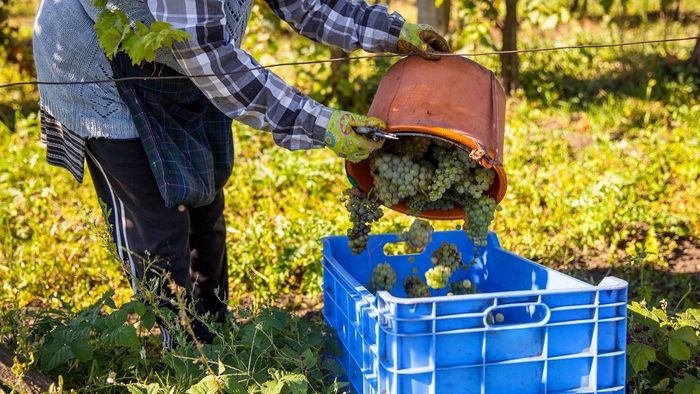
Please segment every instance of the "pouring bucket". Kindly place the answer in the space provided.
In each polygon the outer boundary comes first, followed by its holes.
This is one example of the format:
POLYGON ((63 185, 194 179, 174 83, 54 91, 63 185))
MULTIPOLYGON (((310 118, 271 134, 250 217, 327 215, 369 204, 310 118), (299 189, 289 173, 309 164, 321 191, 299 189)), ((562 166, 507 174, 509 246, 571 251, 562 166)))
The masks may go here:
MULTIPOLYGON (((387 122, 387 132, 402 136, 419 136, 447 141, 466 151, 471 151, 471 157, 486 168, 493 168, 497 176, 487 193, 500 203, 506 192, 507 180, 503 165, 503 145, 505 122, 505 93, 492 71, 471 60, 457 56, 442 57, 438 60, 426 60, 418 56, 410 56, 399 61, 389 69, 382 79, 368 113, 387 122)), ((348 176, 361 190, 367 192, 372 189, 373 182, 368 159, 358 163, 345 162, 348 176)), ((463 219, 464 211, 456 206, 454 210, 442 211, 436 210, 423 212, 422 217, 430 219, 463 219)), ((390 208, 400 212, 406 212, 407 206, 403 202, 390 208)))

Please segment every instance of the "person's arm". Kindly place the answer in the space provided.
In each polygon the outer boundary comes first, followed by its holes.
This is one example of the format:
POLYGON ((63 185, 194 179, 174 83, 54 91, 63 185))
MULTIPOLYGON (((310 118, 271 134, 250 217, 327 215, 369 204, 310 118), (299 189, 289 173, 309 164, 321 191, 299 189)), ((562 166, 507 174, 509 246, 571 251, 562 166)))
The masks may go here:
POLYGON ((326 129, 333 110, 307 97, 288 85, 275 74, 265 69, 256 69, 260 64, 244 51, 235 47, 225 27, 225 17, 222 0, 147 0, 148 7, 156 20, 170 23, 174 29, 183 29, 191 35, 191 39, 173 45, 173 52, 178 62, 187 75, 214 74, 227 74, 218 76, 192 78, 192 80, 209 99, 226 115, 257 129, 271 131, 277 144, 291 150, 323 147, 326 129))
POLYGON ((347 51, 351 51, 360 48, 370 52, 396 52, 399 35, 405 20, 397 13, 389 14, 386 5, 369 5, 363 0, 358 1, 346 0, 265 0, 271 9, 282 19, 289 23, 295 31, 318 42, 339 47, 347 51))

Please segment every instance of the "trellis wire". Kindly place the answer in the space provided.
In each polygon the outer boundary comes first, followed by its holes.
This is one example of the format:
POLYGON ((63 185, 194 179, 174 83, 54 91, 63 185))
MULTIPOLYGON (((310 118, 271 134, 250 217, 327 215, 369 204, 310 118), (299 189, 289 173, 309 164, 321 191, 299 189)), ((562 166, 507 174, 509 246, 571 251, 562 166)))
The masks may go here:
MULTIPOLYGON (((193 75, 130 77, 97 80, 77 81, 40 81, 36 80, 10 83, 0 85, 0 88, 7 88, 25 85, 70 85, 93 84, 101 84, 137 80, 141 81, 150 80, 167 80, 193 78, 208 78, 222 76, 234 75, 251 71, 289 66, 307 65, 340 62, 354 60, 416 56, 420 54, 401 55, 397 54, 371 54, 358 56, 291 62, 285 62, 254 67, 230 72, 193 75)), ((465 57, 475 57, 496 55, 530 53, 546 52, 563 50, 584 49, 592 49, 663 43, 695 40, 700 39, 700 36, 682 37, 603 44, 586 44, 512 50, 463 53, 435 53, 433 54, 442 57, 460 56, 465 57)))

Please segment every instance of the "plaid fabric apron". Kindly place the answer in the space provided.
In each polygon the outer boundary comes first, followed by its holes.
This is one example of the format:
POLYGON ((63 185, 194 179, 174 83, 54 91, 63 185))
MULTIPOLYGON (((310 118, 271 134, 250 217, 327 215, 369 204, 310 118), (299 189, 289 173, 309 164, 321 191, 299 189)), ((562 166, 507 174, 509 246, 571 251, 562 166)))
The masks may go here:
MULTIPOLYGON (((233 164, 233 138, 231 128, 232 120, 217 109, 189 78, 168 80, 136 80, 115 82, 119 93, 129 109, 139 134, 139 138, 148 157, 151 170, 155 177, 166 207, 174 207, 181 204, 192 207, 197 207, 210 204, 229 178, 233 164)), ((110 63, 115 77, 169 76, 180 75, 169 67, 156 63, 134 66, 126 55, 118 54, 110 63)))

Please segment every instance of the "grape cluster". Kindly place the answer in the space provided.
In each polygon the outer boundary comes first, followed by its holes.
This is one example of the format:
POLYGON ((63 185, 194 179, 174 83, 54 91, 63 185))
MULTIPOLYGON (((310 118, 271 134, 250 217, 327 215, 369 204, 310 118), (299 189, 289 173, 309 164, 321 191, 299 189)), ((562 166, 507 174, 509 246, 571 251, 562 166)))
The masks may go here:
POLYGON ((393 288, 396 283, 397 279, 396 273, 389 263, 381 263, 376 266, 373 271, 370 281, 369 289, 373 291, 389 291, 393 288))
POLYGON ((358 254, 362 252, 366 247, 371 229, 371 224, 381 218, 383 214, 380 204, 358 189, 348 189, 345 194, 345 206, 350 214, 350 218, 353 226, 348 232, 349 245, 353 253, 358 254))
POLYGON ((428 162, 420 161, 416 162, 405 156, 400 156, 389 153, 380 152, 371 157, 370 162, 370 166, 374 179, 374 184, 373 193, 379 201, 388 206, 394 206, 408 197, 416 195, 418 191, 427 189, 433 176, 433 168, 428 162))
MULTIPOLYGON (((397 141, 387 141, 382 149, 372 154, 368 161, 373 180, 373 187, 367 195, 357 190, 350 191, 345 205, 350 214, 353 227, 348 231, 349 245, 355 255, 366 248, 372 223, 382 216, 380 205, 391 206, 404 202, 410 215, 421 216, 425 211, 461 209, 465 212, 464 230, 477 246, 485 245, 489 226, 493 219, 497 205, 494 199, 486 194, 497 177, 493 168, 485 168, 478 162, 472 159, 469 152, 443 141, 419 137, 402 137, 397 141)), ((462 257, 456 246, 444 243, 430 256, 433 266, 425 274, 425 280, 415 275, 407 278, 403 284, 409 297, 430 297, 429 286, 436 289, 448 288, 451 294, 467 294, 478 290, 468 281, 449 282, 449 278, 463 266, 462 257)), ((431 241, 433 229, 427 221, 415 220, 411 226, 402 236, 411 251, 423 250, 431 241)), ((374 289, 392 289, 396 281, 396 273, 388 266, 380 265, 374 270, 370 285, 374 289)))
POLYGON ((442 242, 441 246, 432 253, 431 259, 431 263, 435 266, 442 266, 447 267, 450 271, 455 272, 459 269, 462 264, 462 257, 455 244, 450 244, 446 242, 442 242))
POLYGON ((478 292, 476 288, 469 279, 465 279, 461 281, 455 281, 450 283, 450 291, 447 295, 456 295, 473 294, 478 292))
POLYGON ((403 284, 403 287, 407 296, 411 298, 430 297, 431 295, 430 291, 428 287, 418 276, 413 275, 408 277, 407 277, 403 284))
POLYGON ((408 157, 413 160, 418 160, 424 157, 428 152, 431 145, 431 139, 427 138, 410 136, 408 137, 403 137, 392 143, 387 144, 388 150, 396 155, 408 157))
POLYGON ((447 287, 449 283, 449 279, 453 272, 449 267, 441 265, 437 265, 425 271, 425 276, 427 285, 432 288, 437 289, 441 289, 447 287))
POLYGON ((495 178, 495 173, 493 170, 480 167, 465 171, 462 176, 459 182, 455 183, 454 189, 458 194, 475 198, 479 198, 489 189, 495 178))
POLYGON ((494 218, 494 212, 496 209, 496 203, 494 199, 488 196, 483 195, 478 198, 466 198, 462 205, 465 211, 465 220, 464 229, 467 234, 472 240, 476 246, 482 246, 486 245, 489 226, 494 218))
POLYGON ((416 219, 411 225, 408 231, 403 233, 402 237, 407 243, 409 250, 414 251, 422 251, 430 242, 432 238, 432 234, 434 230, 430 223, 424 220, 416 219))
POLYGON ((433 252, 431 258, 432 268, 426 271, 425 276, 427 285, 435 289, 441 289, 447 287, 449 284, 449 277, 461 267, 462 261, 461 254, 457 249, 456 245, 443 242, 440 247, 433 252))
POLYGON ((427 202, 424 206, 424 210, 437 210, 448 211, 454 209, 455 205, 454 202, 444 198, 441 198, 435 201, 431 201, 427 202))
POLYGON ((422 212, 426 210, 425 207, 429 201, 428 196, 422 193, 419 193, 410 197, 406 200, 407 212, 410 215, 416 216, 420 216, 422 212))
POLYGON ((430 201, 435 201, 441 198, 446 191, 459 181, 464 170, 463 163, 459 158, 459 151, 453 148, 436 146, 433 156, 438 159, 438 165, 434 173, 428 194, 430 201))

